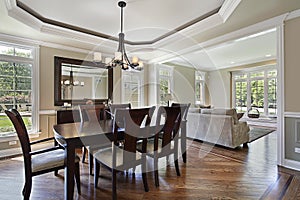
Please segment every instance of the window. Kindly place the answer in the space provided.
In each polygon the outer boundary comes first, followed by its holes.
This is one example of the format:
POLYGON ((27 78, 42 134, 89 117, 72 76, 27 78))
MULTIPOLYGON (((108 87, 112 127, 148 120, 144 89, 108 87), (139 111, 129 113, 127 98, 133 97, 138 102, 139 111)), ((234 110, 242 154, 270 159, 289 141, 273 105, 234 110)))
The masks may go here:
POLYGON ((205 104, 205 73, 200 71, 195 71, 195 103, 198 104, 205 104))
POLYGON ((122 87, 123 94, 122 98, 122 102, 130 102, 133 108, 134 107, 140 107, 144 105, 143 102, 143 97, 144 93, 143 88, 143 74, 142 72, 128 71, 123 71, 122 74, 122 78, 123 82, 122 87))
POLYGON ((235 82, 234 86, 235 90, 235 106, 238 112, 247 112, 247 85, 248 87, 247 78, 247 74, 236 74, 234 77, 234 82, 235 82))
POLYGON ((23 118, 26 126, 29 132, 37 131, 37 116, 36 112, 37 108, 33 106, 33 102, 36 102, 36 98, 37 92, 33 83, 38 80, 34 74, 37 73, 35 68, 36 64, 36 52, 34 47, 27 47, 19 46, 12 44, 0 43, 0 137, 11 136, 15 134, 13 126, 8 118, 4 112, 5 109, 15 108, 19 111, 23 118))
POLYGON ((162 105, 168 105, 168 103, 171 99, 172 101, 173 81, 172 77, 173 75, 173 71, 171 67, 160 67, 159 70, 159 104, 162 105))
POLYGON ((277 71, 274 65, 270 65, 272 66, 267 66, 262 68, 250 71, 244 72, 246 71, 236 72, 233 73, 233 104, 236 108, 238 112, 246 112, 252 107, 258 109, 261 114, 267 116, 276 116, 277 112, 277 71))

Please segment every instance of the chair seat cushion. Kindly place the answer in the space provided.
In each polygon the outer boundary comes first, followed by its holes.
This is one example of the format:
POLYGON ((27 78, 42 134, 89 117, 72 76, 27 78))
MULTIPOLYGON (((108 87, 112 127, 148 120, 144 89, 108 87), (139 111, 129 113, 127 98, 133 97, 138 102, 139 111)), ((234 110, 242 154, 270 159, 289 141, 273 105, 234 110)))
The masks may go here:
MULTIPOLYGON (((41 171, 58 167, 63 167, 64 165, 65 157, 65 153, 63 149, 59 149, 57 150, 51 151, 32 156, 32 172, 37 172, 41 171)), ((75 162, 79 162, 80 160, 80 159, 76 154, 75 161, 75 162)))
MULTIPOLYGON (((142 154, 138 152, 134 153, 129 152, 124 150, 121 148, 115 147, 116 153, 116 164, 115 169, 120 170, 120 171, 123 170, 129 169, 138 165, 142 163, 141 162, 142 154), (123 161, 124 156, 127 158, 126 163, 124 163, 124 159, 123 161), (131 160, 130 158, 131 156, 131 160)), ((113 158, 112 147, 109 148, 101 149, 94 154, 94 158, 95 158, 101 163, 105 165, 110 168, 113 168, 113 158)))

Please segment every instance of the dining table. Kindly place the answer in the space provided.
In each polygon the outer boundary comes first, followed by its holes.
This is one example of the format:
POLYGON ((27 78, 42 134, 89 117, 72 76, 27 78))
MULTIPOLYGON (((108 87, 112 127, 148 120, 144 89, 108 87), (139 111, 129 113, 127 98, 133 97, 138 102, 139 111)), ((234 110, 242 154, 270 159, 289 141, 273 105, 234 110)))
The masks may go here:
MULTIPOLYGON (((114 138, 113 131, 113 125, 114 121, 110 119, 108 120, 100 120, 99 122, 95 122, 91 123, 87 122, 84 123, 78 122, 62 124, 58 124, 53 126, 54 136, 56 140, 60 145, 64 147, 66 156, 65 170, 64 173, 65 178, 64 183, 64 199, 69 200, 73 199, 74 193, 74 182, 75 162, 75 158, 76 154, 75 149, 80 148, 84 146, 101 145, 101 143, 106 144, 109 142, 113 142, 114 138)), ((143 131, 139 133, 140 138, 149 138, 153 136, 161 131, 164 125, 154 125, 150 126, 147 126, 141 129, 143 131)))
POLYGON ((74 123, 58 124, 53 126, 54 136, 56 140, 59 144, 65 148, 66 159, 64 175, 65 176, 64 187, 64 199, 67 200, 73 199, 74 191, 74 186, 75 158, 76 154, 75 149, 80 148, 84 146, 98 145, 103 142, 105 143, 113 141, 113 120, 101 120, 97 123, 79 123, 81 122, 74 123))

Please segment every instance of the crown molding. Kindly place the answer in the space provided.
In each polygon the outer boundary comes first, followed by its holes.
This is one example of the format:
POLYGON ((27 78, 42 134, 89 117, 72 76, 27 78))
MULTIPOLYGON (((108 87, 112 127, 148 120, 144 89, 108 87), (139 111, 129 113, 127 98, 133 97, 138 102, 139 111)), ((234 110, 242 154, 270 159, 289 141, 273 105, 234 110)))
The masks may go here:
POLYGON ((287 16, 286 20, 290 20, 295 18, 300 17, 300 9, 293 11, 287 16))
MULTIPOLYGON (((115 37, 104 38, 100 36, 97 36, 61 27, 45 23, 35 17, 22 9, 17 5, 17 0, 5 0, 8 13, 8 15, 37 30, 42 33, 46 33, 62 37, 61 36, 78 41, 89 44, 104 44, 104 42, 107 47, 111 47, 111 44, 116 44, 116 40, 115 37)), ((198 22, 191 22, 191 25, 180 30, 175 30, 171 32, 172 34, 166 36, 162 36, 152 41, 138 42, 133 42, 127 41, 128 45, 133 47, 138 46, 151 46, 157 48, 171 43, 180 40, 182 36, 186 37, 190 37, 194 35, 224 23, 233 12, 241 1, 242 0, 226 0, 216 14, 209 15, 200 17, 198 22)))
POLYGON ((221 8, 219 12, 219 14, 223 20, 223 22, 226 22, 227 20, 234 11, 241 1, 242 0, 225 0, 225 1, 221 8))

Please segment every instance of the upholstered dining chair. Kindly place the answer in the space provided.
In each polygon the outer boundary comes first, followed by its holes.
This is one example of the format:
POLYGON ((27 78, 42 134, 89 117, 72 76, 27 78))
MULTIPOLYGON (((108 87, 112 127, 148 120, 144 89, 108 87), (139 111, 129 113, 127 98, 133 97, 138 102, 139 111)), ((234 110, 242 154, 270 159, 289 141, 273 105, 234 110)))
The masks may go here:
MULTIPOLYGON (((180 176, 180 172, 178 162, 178 134, 180 126, 181 120, 181 107, 170 107, 160 106, 157 113, 156 120, 156 127, 163 123, 163 128, 159 133, 155 134, 154 138, 149 139, 147 143, 147 156, 154 158, 154 166, 155 184, 157 188, 159 185, 158 162, 160 158, 167 157, 167 159, 170 155, 174 155, 174 162, 176 170, 177 176, 180 176)), ((138 149, 140 152, 143 148, 139 145, 138 149)))
POLYGON ((184 104, 182 103, 172 103, 171 107, 180 107, 181 109, 181 119, 180 128, 179 132, 180 132, 179 136, 180 140, 181 150, 183 162, 186 163, 187 157, 187 147, 186 142, 187 120, 187 116, 189 108, 191 104, 189 103, 184 104))
MULTIPOLYGON (((40 143, 49 141, 55 138, 49 138, 41 140, 30 142, 28 133, 26 127, 22 118, 19 112, 15 109, 11 109, 9 110, 5 110, 5 112, 10 119, 13 124, 18 136, 22 149, 24 161, 25 177, 25 182, 22 193, 25 200, 28 200, 30 196, 32 187, 32 177, 35 176, 54 171, 56 176, 59 169, 64 169, 65 165, 65 153, 63 147, 57 146, 51 148, 43 149, 36 151, 32 151, 31 146, 40 143)), ((78 193, 81 194, 80 183, 80 179, 79 164, 80 158, 76 155, 75 162, 75 178, 76 180, 78 193)))
POLYGON ((95 187, 97 187, 100 170, 100 164, 105 167, 112 171, 112 195, 113 199, 117 199, 117 194, 116 187, 117 177, 116 179, 117 172, 127 170, 134 168, 140 164, 142 168, 142 174, 144 189, 146 192, 149 190, 147 181, 146 170, 146 157, 145 153, 146 151, 147 135, 141 131, 144 129, 141 125, 146 119, 146 124, 150 124, 150 114, 148 113, 153 113, 154 107, 149 108, 131 109, 117 109, 114 116, 113 133, 114 141, 112 147, 104 149, 100 149, 97 153, 94 154, 95 161, 94 174, 95 183, 95 187), (123 138, 123 142, 121 147, 119 144, 119 124, 124 125, 123 138), (142 135, 142 142, 143 152, 141 153, 136 151, 137 143, 142 135))
MULTIPOLYGON (((77 106, 79 107, 80 120, 83 125, 86 122, 93 123, 97 123, 101 120, 103 119, 104 121, 106 118, 106 114, 105 110, 106 108, 104 104, 94 104, 96 105, 90 104, 86 104, 88 105, 81 105, 77 106)), ((85 156, 88 152, 89 168, 89 172, 91 176, 93 172, 93 152, 98 149, 103 147, 110 146, 111 146, 111 143, 109 143, 105 142, 95 146, 85 146, 85 147, 82 154, 82 159, 84 162, 85 158, 85 156)))

